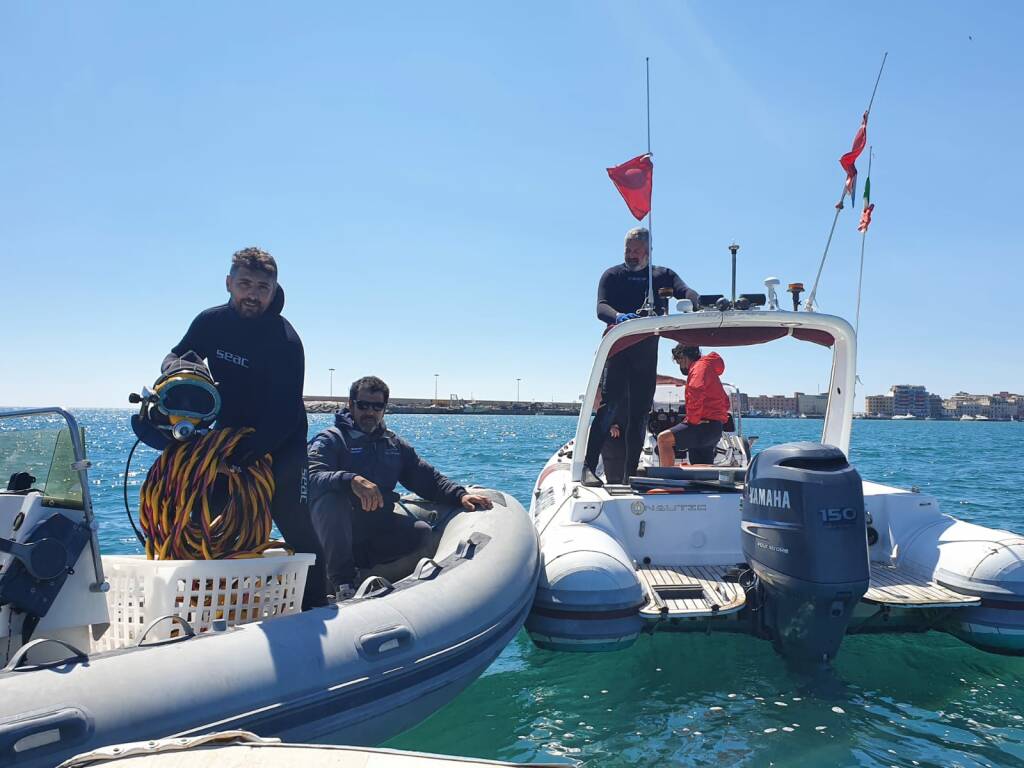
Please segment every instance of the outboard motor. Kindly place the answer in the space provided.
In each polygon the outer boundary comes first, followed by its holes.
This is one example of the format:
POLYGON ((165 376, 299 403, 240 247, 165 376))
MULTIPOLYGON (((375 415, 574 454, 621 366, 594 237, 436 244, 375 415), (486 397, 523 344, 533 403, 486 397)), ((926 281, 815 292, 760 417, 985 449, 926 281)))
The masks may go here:
POLYGON ((859 474, 838 448, 813 442, 799 442, 767 448, 754 458, 748 471, 742 511, 742 535, 744 557, 762 584, 764 601, 762 621, 780 653, 790 659, 807 662, 826 662, 835 658, 854 609, 868 589, 870 573, 862 482, 859 474))

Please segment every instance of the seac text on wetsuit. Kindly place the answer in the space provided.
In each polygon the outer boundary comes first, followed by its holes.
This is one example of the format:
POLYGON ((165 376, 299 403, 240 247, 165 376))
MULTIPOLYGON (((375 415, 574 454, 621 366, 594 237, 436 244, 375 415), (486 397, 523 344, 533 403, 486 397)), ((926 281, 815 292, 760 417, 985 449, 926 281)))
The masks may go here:
POLYGON ((271 515, 286 542, 297 551, 316 554, 318 560, 309 570, 303 602, 303 609, 326 604, 323 560, 310 519, 307 499, 306 416, 302 395, 304 376, 304 353, 301 341, 293 327, 281 314, 284 303, 284 291, 279 285, 269 308, 257 318, 242 318, 229 303, 206 309, 194 319, 185 335, 165 359, 162 366, 163 371, 189 350, 205 359, 221 396, 222 405, 215 427, 252 427, 256 432, 243 440, 231 458, 234 463, 244 463, 269 453, 272 459, 275 488, 271 504, 271 515))

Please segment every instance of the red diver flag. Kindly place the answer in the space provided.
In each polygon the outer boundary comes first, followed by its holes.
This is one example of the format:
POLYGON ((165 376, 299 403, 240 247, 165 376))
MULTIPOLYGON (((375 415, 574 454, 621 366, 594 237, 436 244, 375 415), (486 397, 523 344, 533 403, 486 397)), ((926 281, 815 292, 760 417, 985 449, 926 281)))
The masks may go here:
POLYGON ((866 146, 866 132, 869 113, 865 112, 860 126, 856 134, 850 151, 841 156, 839 162, 847 174, 847 178, 839 207, 848 193, 852 202, 855 197, 857 172, 855 162, 866 146))
POLYGON ((625 201, 631 213, 637 220, 641 220, 650 212, 651 204, 653 173, 653 164, 650 154, 645 154, 634 158, 620 165, 607 169, 608 174, 625 201))

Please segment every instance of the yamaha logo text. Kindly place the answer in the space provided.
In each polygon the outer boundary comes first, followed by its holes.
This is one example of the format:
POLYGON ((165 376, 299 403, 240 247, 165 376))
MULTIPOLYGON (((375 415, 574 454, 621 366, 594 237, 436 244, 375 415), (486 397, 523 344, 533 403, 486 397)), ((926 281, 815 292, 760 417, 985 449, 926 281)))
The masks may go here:
POLYGON ((773 507, 779 509, 791 509, 790 495, 786 490, 758 487, 749 489, 749 499, 750 503, 768 507, 773 507))

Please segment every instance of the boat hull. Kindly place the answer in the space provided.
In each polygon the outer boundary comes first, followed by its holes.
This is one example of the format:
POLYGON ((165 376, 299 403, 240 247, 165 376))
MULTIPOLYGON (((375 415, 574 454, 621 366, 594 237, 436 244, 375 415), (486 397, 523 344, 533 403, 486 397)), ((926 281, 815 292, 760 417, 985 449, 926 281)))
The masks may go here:
POLYGON ((393 590, 382 597, 358 599, 298 614, 145 648, 108 652, 86 660, 0 672, 0 763, 21 766, 51 766, 70 756, 105 744, 199 734, 238 728, 291 740, 372 745, 405 730, 444 705, 481 674, 523 625, 535 593, 539 562, 536 537, 523 508, 511 495, 489 492, 496 501, 494 510, 455 514, 444 529, 434 559, 441 568, 429 567, 396 583, 393 590))

